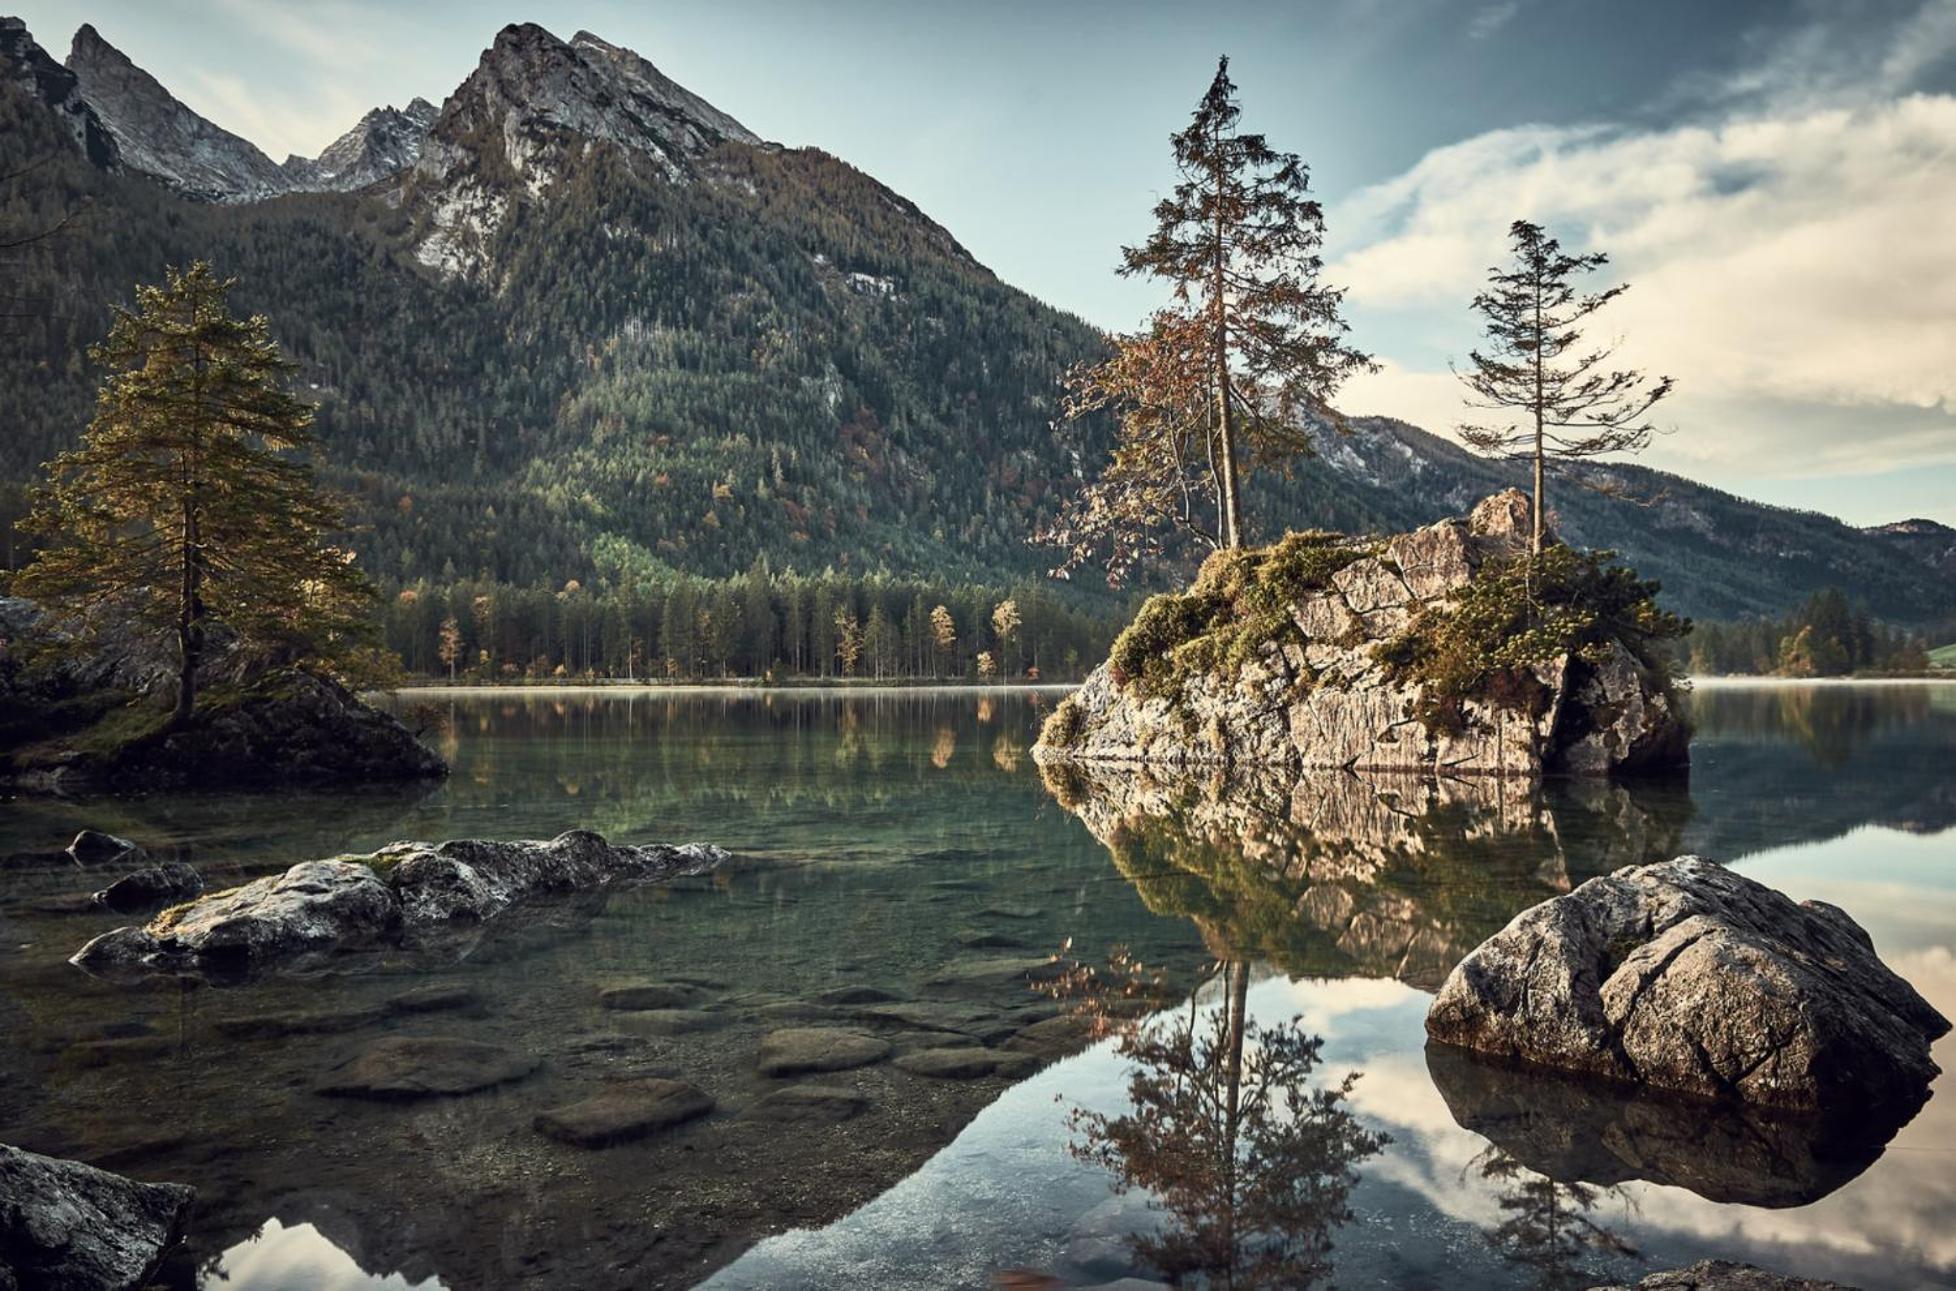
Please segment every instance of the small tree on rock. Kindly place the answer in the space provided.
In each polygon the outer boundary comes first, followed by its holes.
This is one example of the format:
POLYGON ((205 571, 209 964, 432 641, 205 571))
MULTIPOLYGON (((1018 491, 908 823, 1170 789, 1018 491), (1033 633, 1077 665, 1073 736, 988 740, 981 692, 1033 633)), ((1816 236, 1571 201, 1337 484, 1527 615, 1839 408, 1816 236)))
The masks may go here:
POLYGON ((110 370, 82 445, 49 463, 49 479, 36 489, 31 525, 49 544, 15 584, 21 593, 83 618, 107 610, 174 633, 179 658, 174 722, 192 714, 209 628, 220 624, 246 642, 294 657, 329 658, 371 631, 372 588, 332 535, 346 526, 340 504, 316 486, 310 466, 299 455, 312 447, 312 408, 285 389, 294 365, 282 358, 265 317, 236 318, 226 299, 233 285, 200 261, 187 270, 169 270, 164 286, 139 286, 135 309, 116 309, 109 336, 90 356, 110 370))
POLYGON ((1628 289, 1624 283, 1584 296, 1571 284, 1573 279, 1608 264, 1606 254, 1569 255, 1539 225, 1518 220, 1510 228, 1512 263, 1489 270, 1489 288, 1475 296, 1471 306, 1484 320, 1487 348, 1470 352, 1470 368, 1457 374, 1469 390, 1468 407, 1497 413, 1490 424, 1460 426, 1461 439, 1478 451, 1493 456, 1533 461, 1533 555, 1542 554, 1546 510, 1545 473, 1556 464, 1646 448, 1655 429, 1644 418, 1674 387, 1669 376, 1650 382, 1641 372, 1608 368, 1614 346, 1581 350, 1582 323, 1628 289))

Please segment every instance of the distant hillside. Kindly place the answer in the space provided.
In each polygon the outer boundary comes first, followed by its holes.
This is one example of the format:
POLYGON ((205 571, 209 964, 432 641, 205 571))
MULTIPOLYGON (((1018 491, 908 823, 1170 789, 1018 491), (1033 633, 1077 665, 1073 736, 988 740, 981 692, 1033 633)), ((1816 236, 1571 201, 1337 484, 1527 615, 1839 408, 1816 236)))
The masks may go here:
MULTIPOLYGON (((0 205, 0 223, 28 230, 85 207, 64 236, 24 249, 7 265, 26 316, 0 335, 0 519, 18 513, 21 487, 87 423, 97 377, 82 355, 135 284, 198 256, 241 278, 238 303, 267 313, 315 399, 332 481, 357 499, 362 560, 390 584, 478 578, 532 587, 744 571, 764 556, 772 567, 1003 583, 1041 573, 1053 558, 1025 541, 1106 449, 1103 423, 1052 430, 1063 369, 1102 351, 1095 329, 1000 281, 913 203, 835 156, 767 143, 633 53, 583 32, 566 41, 532 25, 507 27, 443 104, 376 110, 319 158, 272 163, 247 142, 198 117, 89 28, 64 68, 12 19, 0 22, 0 174, 32 165, 0 205)), ((1700 618, 1783 612, 1824 586, 1841 586, 1885 618, 1922 623, 1956 613, 1948 569, 1917 534, 1864 533, 1825 517, 1758 505, 1672 476, 1627 466, 1606 472, 1646 506, 1563 487, 1557 517, 1571 541, 1611 546, 1664 583, 1673 605, 1700 618)), ((1369 419, 1287 480, 1262 481, 1250 509, 1258 535, 1295 527, 1395 530, 1458 511, 1521 475, 1404 424, 1369 419)))
POLYGON ((1948 669, 1956 669, 1956 642, 1929 650, 1929 656, 1932 663, 1938 667, 1948 669))

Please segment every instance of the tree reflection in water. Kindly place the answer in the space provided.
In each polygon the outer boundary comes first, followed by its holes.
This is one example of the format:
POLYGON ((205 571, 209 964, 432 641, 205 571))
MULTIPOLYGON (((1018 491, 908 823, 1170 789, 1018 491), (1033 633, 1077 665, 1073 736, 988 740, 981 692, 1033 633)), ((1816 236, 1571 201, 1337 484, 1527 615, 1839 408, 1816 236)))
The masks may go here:
MULTIPOLYGON (((1110 1170, 1117 1192, 1142 1191, 1169 1222, 1157 1232, 1129 1238, 1137 1254, 1180 1285, 1250 1290, 1256 1288, 1304 1288, 1329 1276, 1334 1232, 1353 1217, 1347 1200, 1359 1177, 1355 1165, 1381 1150, 1388 1138, 1365 1128, 1346 1105, 1359 1073, 1335 1083, 1310 1084, 1323 1041, 1305 1032, 1298 1018, 1267 1026, 1247 1015, 1248 964, 1237 960, 1220 965, 1221 1002, 1206 1006, 1192 995, 1186 1008, 1142 1018, 1122 1017, 1147 991, 1090 991, 1078 1006, 1108 1024, 1117 1038, 1115 1053, 1130 1065, 1129 1110, 1118 1117, 1076 1108, 1071 1117, 1074 1156, 1110 1170)), ((1123 974, 1133 981, 1139 966, 1116 962, 1123 974)))
POLYGON ((1534 1291, 1562 1291, 1595 1286, 1598 1275, 1591 1262, 1597 1257, 1637 1257, 1637 1252, 1626 1240, 1590 1216, 1603 1196, 1624 1197, 1620 1189, 1561 1182, 1532 1170, 1498 1147, 1488 1146, 1467 1167, 1496 1189, 1504 1220, 1486 1236, 1503 1259, 1525 1272, 1534 1291))

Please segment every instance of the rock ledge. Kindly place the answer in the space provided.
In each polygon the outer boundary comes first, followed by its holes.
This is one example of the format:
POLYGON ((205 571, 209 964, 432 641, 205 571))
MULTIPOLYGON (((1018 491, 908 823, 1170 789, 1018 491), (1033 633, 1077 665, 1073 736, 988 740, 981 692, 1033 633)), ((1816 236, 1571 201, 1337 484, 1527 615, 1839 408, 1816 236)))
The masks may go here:
POLYGON ((479 925, 529 897, 705 872, 726 858, 722 849, 704 845, 612 845, 594 832, 577 830, 545 842, 454 840, 438 844, 399 841, 372 854, 302 862, 283 872, 168 910, 145 926, 120 928, 92 939, 71 960, 85 970, 107 976, 180 973, 232 979, 380 945, 408 944, 458 923, 479 925))

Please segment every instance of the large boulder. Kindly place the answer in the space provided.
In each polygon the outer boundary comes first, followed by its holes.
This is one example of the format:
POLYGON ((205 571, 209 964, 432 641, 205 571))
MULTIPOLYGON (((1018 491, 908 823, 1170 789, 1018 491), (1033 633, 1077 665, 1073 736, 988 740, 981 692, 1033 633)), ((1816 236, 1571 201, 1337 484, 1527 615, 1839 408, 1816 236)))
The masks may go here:
POLYGON ((183 1235, 194 1192, 185 1185, 141 1183, 76 1162, 59 1160, 0 1144, 0 1287, 57 1291, 115 1291, 146 1286, 166 1256, 183 1235))
POLYGON ((1641 867, 1628 867, 1526 910, 1456 965, 1427 1013, 1430 1038, 1502 1058, 1711 1099, 1727 1099, 1803 1112, 1919 1107, 1939 1069, 1930 1057, 1930 1042, 1949 1031, 1949 1022, 1878 958, 1866 933, 1842 910, 1818 901, 1795 902, 1777 891, 1695 856, 1641 867))
POLYGON ((439 844, 400 842, 369 855, 303 862, 283 872, 168 910, 144 927, 122 927, 93 939, 72 958, 79 967, 104 976, 134 976, 162 972, 234 978, 378 946, 410 943, 456 924, 480 924, 526 898, 702 872, 725 858, 719 848, 699 845, 612 845, 596 833, 578 830, 549 841, 454 840, 439 844))
MULTIPOLYGON (((1159 766, 1252 765, 1464 775, 1604 774, 1676 768, 1688 759, 1688 730, 1668 685, 1618 640, 1580 653, 1561 653, 1512 670, 1488 693, 1441 701, 1389 659, 1387 648, 1430 612, 1444 613, 1490 564, 1512 560, 1529 547, 1529 503, 1517 490, 1486 498, 1472 513, 1381 540, 1337 539, 1335 535, 1297 535, 1249 558, 1292 564, 1270 581, 1281 590, 1286 624, 1262 611, 1240 611, 1225 645, 1209 631, 1211 662, 1186 664, 1167 694, 1138 683, 1123 670, 1119 649, 1057 711, 1032 752, 1041 763, 1145 763, 1159 766)), ((1164 657, 1194 639, 1177 636, 1174 616, 1164 610, 1148 654, 1164 657)), ((1202 598, 1205 584, 1226 586, 1231 576, 1226 559, 1183 600, 1202 598)))

